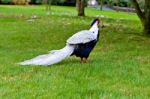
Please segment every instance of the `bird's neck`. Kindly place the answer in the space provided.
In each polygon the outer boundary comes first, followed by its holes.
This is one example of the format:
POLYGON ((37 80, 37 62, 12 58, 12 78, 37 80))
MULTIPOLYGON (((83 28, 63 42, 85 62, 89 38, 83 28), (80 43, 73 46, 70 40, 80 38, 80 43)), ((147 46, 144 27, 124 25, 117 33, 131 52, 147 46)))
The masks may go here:
POLYGON ((95 22, 91 27, 89 30, 89 31, 93 32, 98 31, 98 25, 97 24, 99 23, 95 22))
POLYGON ((94 32, 98 31, 98 26, 97 25, 93 25, 89 30, 89 31, 94 32))
POLYGON ((91 28, 88 30, 91 31, 93 33, 94 33, 96 40, 99 32, 99 30, 98 26, 95 22, 95 24, 93 24, 91 28))

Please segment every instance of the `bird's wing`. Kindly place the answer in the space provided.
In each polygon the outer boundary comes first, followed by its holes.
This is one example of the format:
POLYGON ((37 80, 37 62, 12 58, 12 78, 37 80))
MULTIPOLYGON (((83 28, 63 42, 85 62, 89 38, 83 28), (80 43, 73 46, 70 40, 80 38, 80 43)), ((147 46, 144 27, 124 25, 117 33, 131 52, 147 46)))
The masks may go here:
POLYGON ((96 39, 95 38, 95 37, 92 32, 87 30, 83 30, 83 31, 78 32, 69 38, 67 41, 68 44, 78 44, 82 43, 83 44, 89 42, 96 39))

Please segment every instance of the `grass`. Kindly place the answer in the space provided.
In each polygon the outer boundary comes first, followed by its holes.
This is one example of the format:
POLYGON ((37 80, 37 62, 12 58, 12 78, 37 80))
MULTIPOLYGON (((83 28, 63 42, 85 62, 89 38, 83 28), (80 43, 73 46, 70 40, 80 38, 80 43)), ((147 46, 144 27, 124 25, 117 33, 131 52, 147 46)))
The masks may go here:
POLYGON ((71 99, 69 98, 78 99, 148 99, 150 96, 150 76, 149 78, 150 70, 150 45, 150 38, 146 37, 142 35, 142 28, 140 24, 139 20, 136 15, 132 13, 128 13, 111 11, 100 11, 90 8, 86 8, 86 13, 87 17, 76 17, 76 11, 74 7, 66 7, 52 6, 52 15, 47 15, 44 10, 44 6, 5 6, 1 5, 0 8, 0 77, 0 97, 3 99, 11 98, 14 99, 26 98, 25 99, 39 98, 44 99, 71 99), (57 49, 61 48, 65 45, 66 39, 78 31, 89 28, 89 25, 92 19, 98 15, 104 15, 103 21, 105 26, 101 31, 100 41, 98 43, 96 47, 91 54, 89 58, 90 62, 89 64, 80 64, 79 59, 75 57, 71 57, 58 64, 47 67, 25 66, 19 66, 15 63, 28 59, 29 59, 40 54, 44 54, 53 49, 57 49), (34 15, 38 16, 33 22, 28 20, 34 15))

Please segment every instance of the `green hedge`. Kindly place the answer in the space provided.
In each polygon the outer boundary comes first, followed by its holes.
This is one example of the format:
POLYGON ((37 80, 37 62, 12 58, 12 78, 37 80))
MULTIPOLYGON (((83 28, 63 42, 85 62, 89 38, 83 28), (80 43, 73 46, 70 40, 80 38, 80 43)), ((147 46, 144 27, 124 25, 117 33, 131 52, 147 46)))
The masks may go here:
POLYGON ((12 3, 12 0, 1 0, 1 3, 5 4, 9 4, 12 3))
MULTIPOLYGON (((76 0, 50 0, 48 1, 52 3, 50 4, 57 5, 62 5, 71 6, 69 5, 74 6, 75 6, 76 2, 76 0)), ((31 0, 30 4, 42 4, 43 2, 43 0, 31 0)), ((12 3, 13 0, 0 0, 2 4, 13 4, 13 1, 12 3)))

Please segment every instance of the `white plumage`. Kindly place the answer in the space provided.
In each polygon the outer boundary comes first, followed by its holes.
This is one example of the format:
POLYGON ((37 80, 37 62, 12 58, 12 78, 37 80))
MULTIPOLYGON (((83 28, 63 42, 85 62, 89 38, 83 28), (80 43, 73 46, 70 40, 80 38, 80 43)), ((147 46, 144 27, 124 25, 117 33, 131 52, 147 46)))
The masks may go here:
POLYGON ((59 50, 53 50, 48 53, 49 54, 40 55, 32 59, 24 61, 19 63, 21 65, 41 65, 45 66, 54 64, 59 62, 68 57, 72 54, 74 50, 76 45, 79 44, 83 43, 81 44, 83 44, 97 39, 98 29, 98 22, 96 21, 89 30, 85 30, 78 32, 68 39, 65 47, 59 50))
POLYGON ((82 44, 89 42, 96 39, 95 38, 95 37, 91 31, 87 30, 82 30, 84 31, 81 31, 75 34, 67 40, 67 43, 70 44, 75 44, 84 43, 82 44))
POLYGON ((84 44, 93 40, 96 40, 97 38, 98 31, 99 29, 97 25, 98 23, 97 22, 88 30, 83 30, 79 32, 78 32, 69 38, 67 41, 68 44, 80 44, 80 43, 84 44))
POLYGON ((68 57, 72 54, 74 47, 74 45, 66 45, 65 47, 59 50, 50 51, 48 54, 40 55, 32 59, 24 61, 25 62, 18 63, 21 65, 46 65, 44 66, 49 65, 51 65, 59 62, 68 57))

